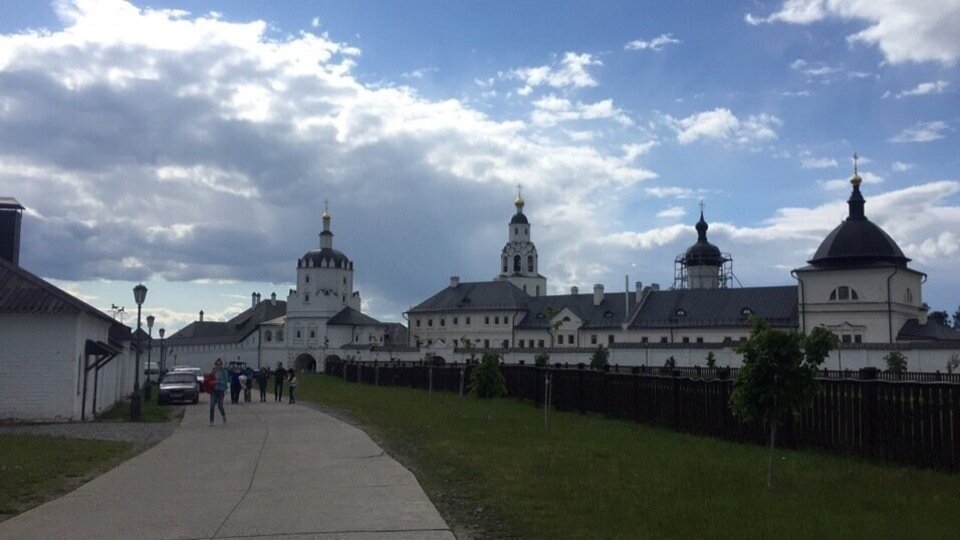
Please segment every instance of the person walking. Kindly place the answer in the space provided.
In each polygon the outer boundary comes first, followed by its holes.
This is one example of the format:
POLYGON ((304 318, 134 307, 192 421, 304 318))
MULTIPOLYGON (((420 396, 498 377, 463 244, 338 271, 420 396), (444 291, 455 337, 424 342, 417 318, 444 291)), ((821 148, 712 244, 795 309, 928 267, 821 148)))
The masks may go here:
POLYGON ((222 360, 218 358, 215 363, 212 373, 211 396, 210 400, 209 423, 213 426, 214 420, 215 407, 218 407, 224 424, 226 423, 226 418, 223 403, 225 392, 229 383, 229 375, 223 365, 222 360))
POLYGON ((254 373, 251 367, 248 366, 244 372, 244 379, 245 377, 243 394, 244 396, 244 402, 248 403, 251 402, 251 398, 252 390, 254 383, 254 373))
POLYGON ((282 363, 278 363, 278 367, 274 374, 274 387, 275 401, 279 403, 282 399, 283 389, 283 384, 287 374, 282 363))
POLYGON ((238 404, 240 395, 241 385, 240 377, 241 373, 239 366, 235 364, 234 365, 230 373, 230 380, 231 400, 232 404, 238 404))
POLYGON ((265 402, 268 384, 269 374, 269 368, 264 366, 260 368, 256 376, 260 397, 260 402, 265 402))
POLYGON ((289 371, 288 386, 289 399, 288 404, 295 404, 295 391, 298 385, 298 383, 295 370, 291 368, 289 371))

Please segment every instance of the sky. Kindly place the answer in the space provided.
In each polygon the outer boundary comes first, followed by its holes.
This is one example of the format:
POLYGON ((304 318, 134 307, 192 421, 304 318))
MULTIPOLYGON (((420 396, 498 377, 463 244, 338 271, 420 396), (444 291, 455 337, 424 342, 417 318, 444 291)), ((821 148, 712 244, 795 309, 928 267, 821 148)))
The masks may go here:
POLYGON ((21 265, 108 312, 113 304, 135 313, 132 287, 142 280, 150 289, 143 309, 171 333, 205 311, 207 320, 224 320, 246 308, 254 291, 284 299, 295 280, 297 258, 317 247, 324 201, 329 201, 335 245, 353 260, 364 311, 383 320, 402 321, 403 312, 445 287, 452 274, 470 282, 495 277, 519 184, 550 293, 601 283, 609 290, 622 291, 624 279, 671 286, 675 256, 695 241, 700 200, 704 202, 710 240, 734 257, 734 273, 743 286, 795 284, 789 270, 803 266, 823 238, 845 217, 854 152, 859 158, 867 215, 889 233, 927 279, 923 298, 934 309, 955 310, 960 302, 960 93, 960 0, 808 0, 721 2, 466 2, 432 1, 208 2, 6 1, 0 7, 0 196, 15 196, 25 207, 21 265))

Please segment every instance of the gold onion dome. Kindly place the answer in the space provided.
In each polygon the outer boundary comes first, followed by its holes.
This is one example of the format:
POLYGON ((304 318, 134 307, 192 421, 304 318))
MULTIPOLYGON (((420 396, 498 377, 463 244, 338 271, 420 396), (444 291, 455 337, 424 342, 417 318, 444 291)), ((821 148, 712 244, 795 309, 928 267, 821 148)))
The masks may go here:
POLYGON ((519 207, 521 207, 525 205, 522 195, 518 195, 515 201, 515 205, 519 207))

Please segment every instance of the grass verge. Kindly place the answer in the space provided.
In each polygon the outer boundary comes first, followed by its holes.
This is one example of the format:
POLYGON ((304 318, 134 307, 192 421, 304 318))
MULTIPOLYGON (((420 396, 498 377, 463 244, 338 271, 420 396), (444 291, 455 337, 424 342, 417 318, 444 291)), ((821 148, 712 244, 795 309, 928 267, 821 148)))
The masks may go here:
POLYGON ((557 538, 676 538, 681 537, 776 538, 940 538, 955 537, 960 525, 960 475, 883 465, 813 452, 777 451, 773 490, 765 489, 766 449, 687 435, 640 425, 573 413, 551 413, 549 431, 543 430, 543 411, 527 403, 502 398, 492 404, 450 394, 407 389, 362 386, 322 375, 304 375, 301 380, 300 397, 348 414, 415 473, 429 496, 453 526, 486 537, 557 538))
MULTIPOLYGON (((166 422, 170 420, 172 411, 177 410, 170 407, 157 405, 157 389, 155 388, 153 394, 153 399, 149 401, 143 400, 141 408, 141 422, 166 422)), ((97 416, 98 420, 107 421, 130 421, 130 400, 128 399, 123 401, 119 401, 110 408, 97 416)))
POLYGON ((129 443, 24 435, 0 434, 0 521, 4 520, 72 490, 89 479, 107 470, 127 456, 133 446, 129 443))

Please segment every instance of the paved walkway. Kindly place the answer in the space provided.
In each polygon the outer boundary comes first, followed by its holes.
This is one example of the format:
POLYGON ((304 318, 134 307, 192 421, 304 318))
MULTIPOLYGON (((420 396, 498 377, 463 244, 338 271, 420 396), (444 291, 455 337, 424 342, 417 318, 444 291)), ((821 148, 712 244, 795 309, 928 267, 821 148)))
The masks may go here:
POLYGON ((207 425, 208 404, 204 401, 188 408, 179 429, 163 442, 65 496, 0 524, 0 538, 194 539, 219 538, 453 539, 453 535, 414 477, 359 430, 309 407, 271 402, 227 406, 227 424, 207 425))

